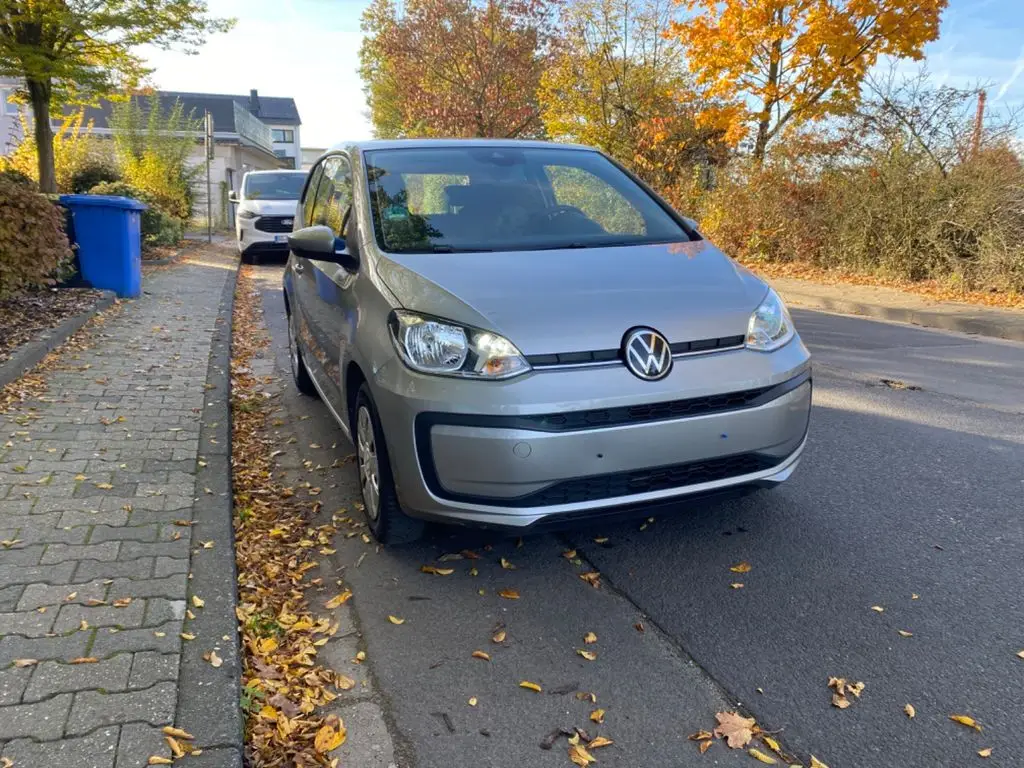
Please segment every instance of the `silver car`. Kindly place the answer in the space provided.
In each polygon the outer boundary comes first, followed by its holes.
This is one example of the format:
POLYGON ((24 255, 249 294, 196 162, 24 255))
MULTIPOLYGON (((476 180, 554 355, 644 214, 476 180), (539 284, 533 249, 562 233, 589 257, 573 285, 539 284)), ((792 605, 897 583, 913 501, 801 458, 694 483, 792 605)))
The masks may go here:
POLYGON ((781 299, 766 283, 728 258, 632 174, 595 149, 551 143, 498 140, 399 140, 340 146, 323 155, 308 175, 296 219, 284 281, 293 374, 301 392, 319 396, 355 446, 366 521, 380 542, 415 539, 426 520, 516 529, 652 503, 780 484, 793 473, 805 445, 811 402, 811 360, 781 299))

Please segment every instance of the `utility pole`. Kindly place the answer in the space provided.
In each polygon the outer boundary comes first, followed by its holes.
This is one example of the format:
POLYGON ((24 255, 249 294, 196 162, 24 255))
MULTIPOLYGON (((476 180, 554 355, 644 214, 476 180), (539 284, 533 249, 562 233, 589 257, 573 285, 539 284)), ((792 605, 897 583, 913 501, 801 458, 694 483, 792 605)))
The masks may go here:
POLYGON ((211 162, 213 158, 214 150, 214 128, 212 115, 206 110, 204 122, 204 139, 206 174, 206 191, 208 243, 212 243, 212 201, 211 178, 211 162))

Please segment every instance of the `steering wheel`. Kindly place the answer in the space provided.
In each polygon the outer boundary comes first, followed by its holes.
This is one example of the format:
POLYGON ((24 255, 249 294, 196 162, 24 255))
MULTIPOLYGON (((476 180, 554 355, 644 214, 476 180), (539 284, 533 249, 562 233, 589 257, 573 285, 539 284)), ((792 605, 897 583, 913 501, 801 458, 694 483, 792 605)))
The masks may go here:
POLYGON ((545 214, 550 222, 564 215, 570 215, 581 216, 585 218, 589 221, 590 219, 578 208, 572 205, 560 204, 548 209, 545 214))

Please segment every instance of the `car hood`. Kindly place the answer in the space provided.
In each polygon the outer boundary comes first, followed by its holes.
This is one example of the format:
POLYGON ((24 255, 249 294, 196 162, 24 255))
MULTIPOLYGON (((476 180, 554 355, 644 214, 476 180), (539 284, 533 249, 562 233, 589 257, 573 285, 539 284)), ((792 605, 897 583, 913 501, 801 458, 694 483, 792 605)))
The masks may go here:
POLYGON ((275 215, 292 216, 296 215, 298 200, 272 200, 246 199, 240 205, 240 207, 251 210, 260 215, 275 215))
POLYGON ((749 317, 766 293, 766 284, 706 241, 602 248, 484 253, 382 254, 376 270, 404 308, 497 332, 511 340, 525 355, 618 349, 627 330, 637 326, 651 326, 673 342, 745 335, 749 317))

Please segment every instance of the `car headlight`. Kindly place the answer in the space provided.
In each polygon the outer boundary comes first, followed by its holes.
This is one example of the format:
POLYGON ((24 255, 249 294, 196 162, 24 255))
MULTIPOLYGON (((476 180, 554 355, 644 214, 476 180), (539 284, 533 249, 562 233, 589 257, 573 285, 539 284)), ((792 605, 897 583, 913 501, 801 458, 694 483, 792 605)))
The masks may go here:
POLYGON ((259 213, 251 209, 247 208, 240 208, 238 212, 238 216, 245 219, 253 219, 258 217, 259 213))
POLYGON ((410 368, 423 373, 481 379, 504 379, 527 372, 530 366, 515 345, 502 336, 489 332, 397 309, 388 321, 393 343, 402 359, 410 368))
POLYGON ((769 352, 781 347, 790 341, 795 333, 792 320, 783 302, 773 289, 769 289, 763 301, 750 317, 746 337, 746 347, 760 351, 769 352))

